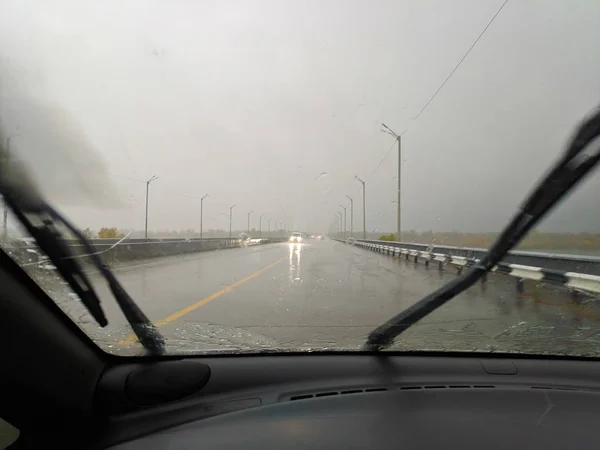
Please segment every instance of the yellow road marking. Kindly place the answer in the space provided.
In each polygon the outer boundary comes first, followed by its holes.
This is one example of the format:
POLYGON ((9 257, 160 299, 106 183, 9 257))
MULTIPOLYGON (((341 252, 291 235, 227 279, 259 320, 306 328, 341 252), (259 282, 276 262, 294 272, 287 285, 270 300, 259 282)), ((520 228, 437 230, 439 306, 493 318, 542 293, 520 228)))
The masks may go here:
MULTIPOLYGON (((206 297, 201 300, 174 313, 162 320, 156 323, 155 326, 160 327, 164 326, 178 319, 200 307, 225 294, 231 291, 235 288, 260 275, 288 258, 287 256, 286 256, 239 280, 206 297)), ((137 341, 137 337, 133 334, 119 342, 119 345, 128 345, 137 341)))

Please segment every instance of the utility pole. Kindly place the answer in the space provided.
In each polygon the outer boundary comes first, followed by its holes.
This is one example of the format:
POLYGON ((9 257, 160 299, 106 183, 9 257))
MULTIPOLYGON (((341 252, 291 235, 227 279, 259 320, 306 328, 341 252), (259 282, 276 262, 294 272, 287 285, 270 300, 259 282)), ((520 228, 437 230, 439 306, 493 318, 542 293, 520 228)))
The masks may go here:
POLYGON ((205 198, 209 196, 208 192, 206 195, 201 198, 201 208, 200 227, 200 237, 202 240, 203 234, 203 202, 205 198))
POLYGON ((232 235, 232 212, 233 208, 237 205, 233 204, 235 205, 230 206, 229 211, 229 236, 231 239, 232 235))
POLYGON ((361 179, 358 176, 354 175, 354 178, 359 181, 362 185, 363 208, 363 239, 366 239, 366 186, 365 188, 366 182, 361 179))
POLYGON ((385 129, 380 130, 390 135, 396 139, 398 147, 398 166, 397 181, 398 179, 397 188, 397 241, 401 241, 401 166, 402 162, 401 149, 401 134, 399 135, 389 128, 389 127, 382 123, 382 125, 385 129))
POLYGON ((254 210, 252 210, 247 213, 247 234, 250 235, 250 216, 253 211, 254 210))
POLYGON ((155 175, 153 175, 146 183, 146 188, 145 219, 145 239, 149 238, 148 237, 148 216, 149 196, 149 186, 151 182, 159 178, 155 175))
POLYGON ((349 196, 346 193, 346 197, 350 200, 350 213, 351 217, 350 232, 350 236, 353 236, 354 231, 353 220, 353 199, 349 196))
POLYGON ((398 181, 397 196, 397 241, 400 242, 402 241, 401 234, 401 166, 402 162, 401 149, 401 136, 398 136, 397 140, 398 148, 398 173, 397 177, 398 181))
POLYGON ((340 205, 344 210, 344 215, 343 232, 343 236, 344 240, 346 238, 347 224, 347 209, 344 205, 340 205))
POLYGON ((259 237, 262 238, 262 218, 265 214, 264 212, 263 214, 259 216, 259 237))

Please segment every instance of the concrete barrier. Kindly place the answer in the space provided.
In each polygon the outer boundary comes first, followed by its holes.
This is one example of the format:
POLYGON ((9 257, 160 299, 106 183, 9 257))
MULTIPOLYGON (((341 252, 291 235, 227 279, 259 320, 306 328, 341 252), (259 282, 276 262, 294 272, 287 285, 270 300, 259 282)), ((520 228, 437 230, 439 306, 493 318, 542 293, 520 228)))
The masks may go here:
MULTIPOLYGON (((120 241, 116 239, 94 239, 90 241, 95 251, 106 264, 110 265, 137 260, 173 256, 194 253, 243 247, 249 243, 237 238, 208 238, 204 239, 127 239, 120 241)), ((41 268, 49 266, 47 259, 32 241, 25 241, 12 243, 7 250, 9 254, 20 264, 32 265, 41 268)), ((80 258, 82 263, 89 263, 88 250, 78 240, 65 240, 71 251, 80 258)), ((286 241, 286 238, 264 238, 260 239, 253 239, 249 245, 261 245, 286 241)))
MULTIPOLYGON (((93 243, 94 247, 104 261, 110 265, 133 260, 181 255, 200 252, 221 250, 241 247, 245 244, 241 239, 235 238, 213 238, 209 239, 184 239, 144 240, 125 240, 117 244, 117 241, 104 243, 97 239, 93 243)), ((85 255, 88 253, 83 245, 79 244, 69 246, 72 251, 77 255, 85 255)), ((279 242, 284 239, 264 239, 258 244, 265 244, 279 242)))

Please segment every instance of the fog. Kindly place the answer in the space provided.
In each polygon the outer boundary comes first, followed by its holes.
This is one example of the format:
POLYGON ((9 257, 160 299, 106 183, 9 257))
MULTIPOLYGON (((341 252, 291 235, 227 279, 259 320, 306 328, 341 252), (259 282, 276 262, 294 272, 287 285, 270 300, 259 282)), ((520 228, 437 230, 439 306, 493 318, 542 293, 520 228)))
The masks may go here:
MULTIPOLYGON (((393 137, 380 131, 382 121, 402 136, 402 229, 446 231, 499 231, 565 145, 575 126, 600 98, 600 4, 596 1, 509 1, 446 85, 418 117, 420 112, 498 10, 503 1, 315 1, 27 1, 0 1, 0 116, 4 140, 10 139, 10 154, 27 162, 46 195, 82 228, 112 227, 144 229, 146 180, 158 176, 150 185, 149 229, 199 229, 201 196, 210 193, 204 202, 204 228, 228 228, 229 207, 235 204, 233 228, 246 229, 247 213, 252 210, 251 228, 258 228, 258 217, 264 213, 263 230, 268 217, 300 230, 326 231, 340 205, 349 206, 346 194, 354 199, 354 229, 362 229, 361 185, 352 176, 367 180, 367 230, 394 231, 396 227, 397 151, 393 137)), ((542 230, 600 232, 600 176, 597 171, 543 223, 542 230)))

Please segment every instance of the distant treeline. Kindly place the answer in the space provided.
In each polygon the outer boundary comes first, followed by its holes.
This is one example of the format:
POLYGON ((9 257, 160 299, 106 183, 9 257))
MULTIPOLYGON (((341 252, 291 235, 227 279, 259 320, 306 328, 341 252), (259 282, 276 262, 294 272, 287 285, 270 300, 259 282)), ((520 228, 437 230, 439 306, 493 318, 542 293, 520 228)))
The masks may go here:
MULTIPOLYGON (((540 232, 535 230, 528 234, 517 248, 525 250, 562 250, 566 251, 577 250, 600 250, 600 233, 554 233, 540 232)), ((498 232, 480 233, 440 232, 427 231, 425 232, 407 231, 402 233, 402 241, 419 243, 480 248, 487 248, 491 246, 498 236, 498 232)), ((384 240, 396 240, 394 234, 386 234, 375 237, 384 240)))

